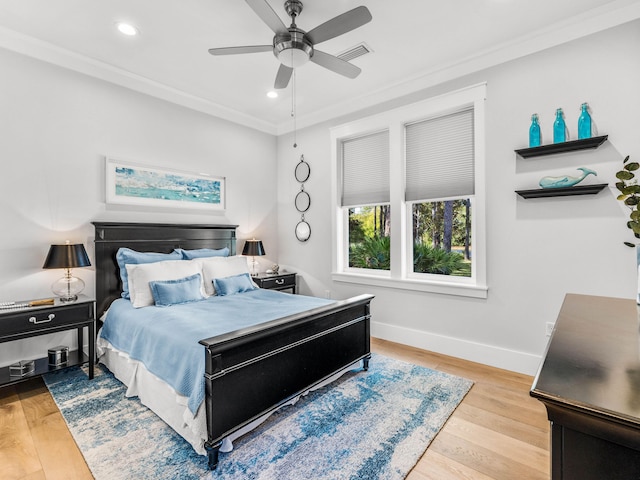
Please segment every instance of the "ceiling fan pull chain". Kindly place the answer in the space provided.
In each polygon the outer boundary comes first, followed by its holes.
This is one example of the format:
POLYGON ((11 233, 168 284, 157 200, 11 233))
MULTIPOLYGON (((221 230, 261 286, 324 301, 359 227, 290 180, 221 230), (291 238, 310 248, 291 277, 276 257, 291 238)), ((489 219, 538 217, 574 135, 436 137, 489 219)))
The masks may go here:
POLYGON ((293 117, 294 133, 294 139, 293 148, 297 148, 297 130, 296 107, 296 71, 297 70, 293 69, 292 76, 292 103, 291 116, 293 117))

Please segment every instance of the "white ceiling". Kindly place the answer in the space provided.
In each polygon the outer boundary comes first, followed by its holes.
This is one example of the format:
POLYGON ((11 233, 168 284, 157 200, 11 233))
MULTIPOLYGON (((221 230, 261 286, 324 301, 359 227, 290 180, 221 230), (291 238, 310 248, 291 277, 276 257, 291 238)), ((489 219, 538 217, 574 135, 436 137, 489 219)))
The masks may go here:
MULTIPOLYGON (((273 134, 280 134, 292 130, 292 89, 279 90, 279 99, 269 99, 265 94, 272 89, 279 61, 270 53, 263 53, 218 57, 210 56, 206 50, 213 47, 270 44, 274 34, 242 0, 0 0, 0 46, 69 68, 273 134), (133 38, 121 36, 113 25, 122 19, 134 23, 142 34, 133 38)), ((348 113, 428 86, 626 22, 640 18, 640 0, 395 0, 303 0, 304 9, 297 21, 298 27, 307 31, 337 15, 360 5, 366 5, 374 18, 371 22, 353 31, 319 45, 318 49, 335 55, 363 41, 374 52, 353 61, 363 72, 353 81, 310 62, 296 70, 297 128, 348 113)), ((285 0, 267 0, 287 26, 291 23, 283 8, 285 0)))

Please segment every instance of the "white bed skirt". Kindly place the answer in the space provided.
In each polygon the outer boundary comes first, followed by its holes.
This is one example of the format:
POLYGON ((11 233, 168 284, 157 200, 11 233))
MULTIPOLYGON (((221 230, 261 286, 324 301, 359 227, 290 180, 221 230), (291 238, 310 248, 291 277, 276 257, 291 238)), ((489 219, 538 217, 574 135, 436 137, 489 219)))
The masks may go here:
MULTIPOLYGON (((192 445, 197 454, 206 455, 204 443, 207 439, 206 416, 206 409, 203 402, 194 416, 188 407, 188 398, 180 394, 165 382, 147 370, 141 362, 130 358, 128 354, 118 350, 98 334, 96 349, 99 363, 104 364, 113 374, 120 381, 127 387, 126 396, 131 397, 137 396, 143 404, 155 413, 166 423, 192 445)), ((233 441, 263 423, 273 412, 266 414, 225 438, 220 451, 229 453, 233 448, 233 441)), ((349 371, 360 366, 362 361, 358 361, 335 374, 282 406, 295 404, 301 396, 332 382, 349 371)))

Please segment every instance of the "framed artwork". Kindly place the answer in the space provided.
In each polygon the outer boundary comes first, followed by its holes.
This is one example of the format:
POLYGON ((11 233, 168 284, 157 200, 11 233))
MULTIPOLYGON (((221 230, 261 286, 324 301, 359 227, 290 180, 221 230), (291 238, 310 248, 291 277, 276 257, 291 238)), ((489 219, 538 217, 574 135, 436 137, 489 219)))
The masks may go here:
POLYGON ((106 202, 112 204, 140 205, 144 206, 215 210, 225 210, 225 178, 140 165, 107 158, 106 163, 106 202))

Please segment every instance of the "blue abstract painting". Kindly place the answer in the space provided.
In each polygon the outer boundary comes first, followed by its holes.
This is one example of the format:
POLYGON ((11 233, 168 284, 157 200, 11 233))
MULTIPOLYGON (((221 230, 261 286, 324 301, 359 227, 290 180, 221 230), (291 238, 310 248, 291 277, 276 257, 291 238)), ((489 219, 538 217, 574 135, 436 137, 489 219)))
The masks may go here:
POLYGON ((194 174, 158 169, 123 163, 112 160, 107 160, 107 203, 113 203, 188 208, 203 208, 224 209, 224 178, 200 174, 194 174))

